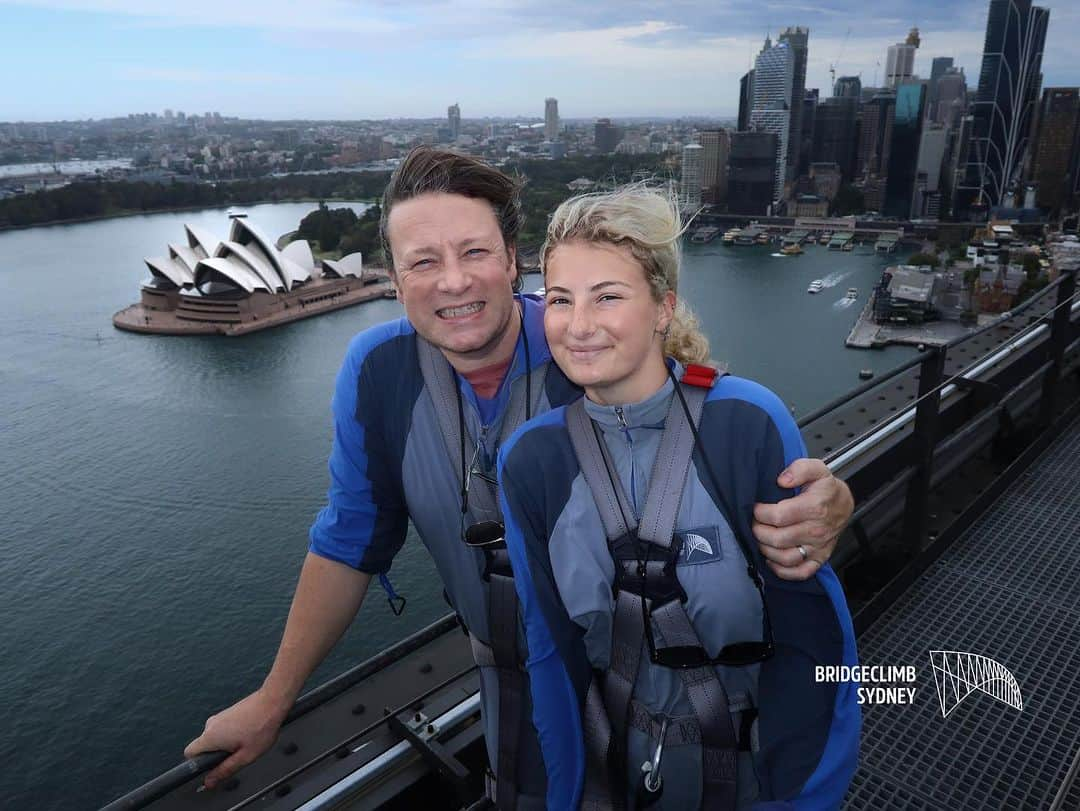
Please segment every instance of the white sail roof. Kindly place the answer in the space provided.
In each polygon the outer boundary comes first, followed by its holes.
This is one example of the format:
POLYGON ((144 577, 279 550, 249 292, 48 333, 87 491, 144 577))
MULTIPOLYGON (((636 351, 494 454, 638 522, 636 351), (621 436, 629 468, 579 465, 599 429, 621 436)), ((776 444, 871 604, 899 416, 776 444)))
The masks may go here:
POLYGON ((269 289, 276 291, 284 291, 285 287, 280 277, 262 253, 257 253, 238 243, 227 241, 220 244, 216 252, 217 257, 238 261, 245 265, 263 280, 269 289))
POLYGON ((323 259, 323 265, 338 276, 343 278, 347 276, 361 278, 363 269, 362 255, 359 251, 345 256, 338 260, 333 260, 323 259))
POLYGON ((220 240, 199 227, 186 224, 184 227, 186 232, 188 245, 200 259, 206 258, 214 255, 220 240))
POLYGON ((165 278, 177 287, 194 284, 194 277, 190 270, 181 262, 171 257, 151 257, 144 260, 152 275, 161 278, 165 278))
POLYGON ((212 257, 200 261, 197 266, 195 274, 195 280, 196 286, 201 288, 208 279, 211 271, 215 271, 224 276, 237 286, 250 293, 260 290, 272 292, 270 287, 257 274, 242 263, 225 258, 217 257, 212 257))

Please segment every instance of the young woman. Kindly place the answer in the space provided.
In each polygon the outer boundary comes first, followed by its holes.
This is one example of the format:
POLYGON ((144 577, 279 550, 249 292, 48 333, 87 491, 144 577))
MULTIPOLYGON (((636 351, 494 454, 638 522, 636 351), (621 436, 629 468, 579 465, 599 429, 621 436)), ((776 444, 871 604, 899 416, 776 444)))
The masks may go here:
POLYGON ((579 405, 559 408, 522 426, 500 454, 500 485, 506 537, 525 620, 533 711, 547 773, 548 808, 627 807, 732 809, 750 807, 822 809, 838 807, 856 766, 860 720, 854 685, 817 681, 815 666, 856 664, 854 634, 841 587, 828 564, 805 583, 780 580, 763 564, 751 531, 753 503, 791 496, 775 483, 781 470, 806 450, 784 403, 764 387, 705 367, 709 345, 677 295, 680 228, 678 210, 668 198, 640 187, 568 199, 554 214, 541 255, 546 287, 545 330, 554 358, 567 376, 586 390, 579 405))

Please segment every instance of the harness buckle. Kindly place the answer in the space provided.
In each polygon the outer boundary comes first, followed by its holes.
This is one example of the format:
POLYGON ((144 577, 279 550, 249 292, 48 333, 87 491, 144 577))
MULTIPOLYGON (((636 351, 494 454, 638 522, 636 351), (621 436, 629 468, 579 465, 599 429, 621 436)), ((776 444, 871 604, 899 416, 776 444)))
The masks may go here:
POLYGON ((681 540, 677 536, 667 549, 640 540, 631 532, 612 545, 612 553, 616 568, 614 588, 616 596, 621 590, 639 597, 655 608, 676 600, 684 604, 689 598, 677 577, 676 566, 681 551, 681 540))

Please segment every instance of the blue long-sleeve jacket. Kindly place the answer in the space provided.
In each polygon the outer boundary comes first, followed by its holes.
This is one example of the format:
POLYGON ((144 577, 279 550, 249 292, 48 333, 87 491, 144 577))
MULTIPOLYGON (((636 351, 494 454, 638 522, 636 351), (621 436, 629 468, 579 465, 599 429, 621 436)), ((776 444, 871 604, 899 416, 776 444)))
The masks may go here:
MULTIPOLYGON (((750 753, 739 753, 739 806, 759 803, 761 808, 826 809, 838 807, 856 766, 860 725, 855 684, 815 683, 814 666, 857 663, 853 627, 840 584, 827 564, 808 582, 788 582, 775 577, 761 559, 751 529, 753 503, 778 501, 793 495, 775 484, 780 471, 806 452, 797 428, 779 398, 749 380, 726 376, 708 393, 699 432, 725 498, 720 499, 696 449, 681 503, 676 531, 706 540, 684 545, 676 571, 688 597, 685 610, 710 656, 730 641, 761 638, 761 602, 747 575, 735 534, 752 550, 765 581, 766 599, 776 642, 776 655, 758 666, 717 668, 733 710, 749 705, 759 708, 750 753)), ((594 673, 606 669, 610 656, 614 569, 599 515, 571 447, 562 406, 519 428, 500 454, 500 488, 507 540, 526 627, 533 712, 547 774, 549 808, 577 808, 581 798, 585 766, 582 706, 594 673)), ((623 408, 624 430, 612 409, 587 402, 587 409, 600 428, 627 495, 640 511, 672 391, 670 382, 651 399, 623 408)), ((686 809, 700 804, 700 757, 689 747, 668 747, 664 757, 665 794, 661 806, 686 809)), ((657 716, 688 714, 690 705, 676 673, 647 662, 633 696, 657 716)), ((630 728, 627 773, 634 775, 651 747, 644 734, 630 728)))

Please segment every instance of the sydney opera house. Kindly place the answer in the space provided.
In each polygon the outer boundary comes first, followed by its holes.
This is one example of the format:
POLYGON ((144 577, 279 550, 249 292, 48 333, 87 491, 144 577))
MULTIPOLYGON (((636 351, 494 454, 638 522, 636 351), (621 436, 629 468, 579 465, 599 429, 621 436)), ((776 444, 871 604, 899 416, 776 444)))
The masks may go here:
POLYGON ((364 270, 361 253, 354 253, 337 260, 324 259, 317 263, 306 240, 295 240, 279 249, 262 231, 239 215, 233 218, 228 239, 221 240, 199 228, 185 224, 185 243, 169 243, 167 255, 145 259, 151 275, 142 285, 140 301, 114 315, 114 326, 131 331, 164 334, 221 334, 238 335, 308 317, 380 297, 393 295, 393 289, 384 271, 364 270))

